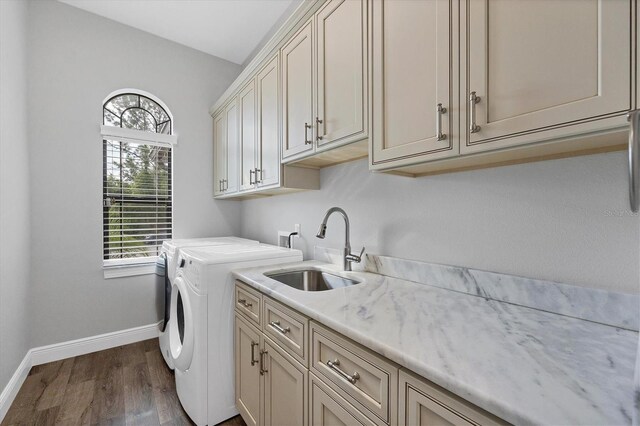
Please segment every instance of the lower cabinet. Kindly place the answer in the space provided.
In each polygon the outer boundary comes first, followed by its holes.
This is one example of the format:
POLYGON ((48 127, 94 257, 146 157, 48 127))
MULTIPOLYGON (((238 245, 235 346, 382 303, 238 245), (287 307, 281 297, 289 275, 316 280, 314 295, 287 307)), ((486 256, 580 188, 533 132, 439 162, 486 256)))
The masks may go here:
POLYGON ((400 382, 399 409, 399 424, 417 426, 445 426, 454 425, 459 426, 482 425, 501 425, 505 423, 499 419, 472 406, 454 395, 431 384, 406 371, 401 370, 399 377, 400 382))
POLYGON ((355 408, 344 399, 315 376, 311 374, 309 395, 310 401, 310 420, 312 425, 325 426, 354 425, 373 426, 377 425, 355 408))
POLYGON ((374 422, 380 424, 395 424, 397 416, 397 400, 398 366, 382 357, 350 341, 331 330, 313 322, 310 328, 311 351, 310 370, 340 395, 374 422))
POLYGON ((235 328, 235 351, 236 403, 238 410, 248 426, 264 425, 269 426, 304 426, 308 425, 307 404, 308 370, 296 361, 246 320, 236 313, 235 328))
POLYGON ((264 426, 307 425, 307 391, 308 370, 284 352, 275 344, 270 342, 268 338, 264 338, 263 364, 264 410, 264 426))
POLYGON ((235 396, 237 408, 248 426, 256 426, 261 423, 260 418, 262 404, 260 392, 261 385, 260 356, 260 351, 262 340, 261 333, 236 313, 235 326, 235 396))
POLYGON ((328 426, 351 425, 374 426, 395 425, 418 426, 437 426, 502 425, 506 423, 472 404, 410 372, 400 368, 393 362, 287 307, 239 281, 236 285, 236 299, 235 330, 235 393, 237 409, 248 426, 328 426), (257 310, 244 309, 249 306, 257 310))

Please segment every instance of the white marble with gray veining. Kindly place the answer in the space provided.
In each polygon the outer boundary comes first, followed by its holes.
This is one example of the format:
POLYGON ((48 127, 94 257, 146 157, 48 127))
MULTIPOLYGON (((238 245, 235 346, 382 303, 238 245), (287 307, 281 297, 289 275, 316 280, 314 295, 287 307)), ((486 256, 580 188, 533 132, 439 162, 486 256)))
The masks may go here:
MULTIPOLYGON (((367 254, 363 265, 354 265, 354 269, 358 269, 373 273, 457 291, 477 296, 515 304, 632 330, 638 331, 640 324, 640 295, 611 292, 599 289, 587 288, 549 281, 521 277, 462 267, 443 265, 376 255, 367 254)), ((331 263, 341 264, 342 250, 315 247, 314 259, 331 263)))
POLYGON ((315 320, 326 325, 507 421, 517 424, 573 424, 606 425, 631 424, 633 412, 633 380, 638 333, 633 331, 432 286, 366 272, 341 273, 336 265, 312 261, 288 265, 253 268, 235 271, 236 277, 315 320), (322 292, 306 292, 294 289, 265 276, 264 271, 281 271, 310 266, 356 278, 363 283, 354 286, 322 292))

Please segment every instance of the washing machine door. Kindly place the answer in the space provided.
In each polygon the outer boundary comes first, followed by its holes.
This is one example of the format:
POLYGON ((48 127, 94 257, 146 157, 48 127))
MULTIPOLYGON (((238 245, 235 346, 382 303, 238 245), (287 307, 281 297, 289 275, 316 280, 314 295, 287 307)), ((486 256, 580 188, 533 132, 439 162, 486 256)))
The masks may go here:
POLYGON ((171 293, 171 308, 169 327, 169 336, 170 354, 175 368, 184 371, 188 370, 192 362, 194 347, 194 329, 192 305, 189 295, 189 290, 187 284, 182 276, 178 276, 174 281, 171 293))

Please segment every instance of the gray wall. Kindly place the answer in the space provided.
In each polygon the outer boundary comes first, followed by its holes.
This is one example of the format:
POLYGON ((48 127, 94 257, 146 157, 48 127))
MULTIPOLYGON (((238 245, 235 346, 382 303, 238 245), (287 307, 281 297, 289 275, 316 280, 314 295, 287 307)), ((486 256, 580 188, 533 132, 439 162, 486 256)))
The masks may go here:
POLYGON ((29 288, 30 265, 29 260, 29 166, 28 162, 26 61, 27 57, 27 4, 20 0, 10 1, 0 1, 0 242, 0 391, 5 387, 28 350, 29 327, 30 323, 29 288))
POLYGON ((303 0, 288 0, 292 2, 285 10, 277 21, 273 25, 271 28, 243 62, 242 66, 243 70, 254 58, 270 40, 275 34, 283 25, 286 21, 295 11, 299 7, 303 0))
POLYGON ((112 91, 124 88, 135 88, 150 92, 165 102, 173 113, 179 140, 174 159, 174 237, 227 235, 239 233, 240 204, 236 202, 215 202, 212 198, 212 127, 208 109, 241 71, 239 66, 55 1, 36 1, 30 5, 29 96, 31 160, 31 215, 33 285, 34 289, 31 347, 40 346, 148 324, 156 321, 153 282, 150 276, 104 280, 102 264, 102 142, 99 129, 102 119, 102 101, 112 91))
POLYGON ((342 248, 344 240, 344 227, 337 216, 330 219, 325 242, 314 237, 327 207, 342 206, 350 216, 352 228, 352 245, 354 252, 365 245, 370 253, 455 265, 633 293, 640 292, 640 217, 631 214, 628 206, 625 152, 612 153, 419 178, 411 178, 369 173, 366 159, 325 169, 321 173, 321 190, 247 201, 242 206, 242 236, 276 244, 278 230, 292 230, 295 223, 301 223, 303 238, 295 242, 305 251, 305 258, 313 257, 313 245, 342 248))

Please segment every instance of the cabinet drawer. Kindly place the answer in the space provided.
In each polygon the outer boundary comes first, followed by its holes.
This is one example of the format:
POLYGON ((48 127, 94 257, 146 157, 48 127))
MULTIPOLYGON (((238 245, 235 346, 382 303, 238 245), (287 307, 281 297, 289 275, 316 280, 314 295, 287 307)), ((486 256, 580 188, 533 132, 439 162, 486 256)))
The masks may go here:
POLYGON ((261 326, 261 305, 262 297, 260 293, 247 285, 239 281, 236 281, 235 294, 235 306, 238 312, 242 314, 254 324, 259 327, 261 326))
POLYGON ((355 425, 370 426, 383 425, 385 424, 374 416, 375 420, 369 418, 330 388, 314 375, 310 373, 310 389, 309 393, 310 407, 310 423, 314 426, 346 426, 355 425))
POLYGON ((307 345, 309 321, 306 317, 265 296, 264 301, 263 315, 264 321, 264 333, 282 346, 287 352, 295 357, 303 365, 308 366, 308 343, 307 345))
POLYGON ((337 334, 312 321, 311 326, 311 343, 312 347, 311 370, 328 383, 341 395, 356 406, 369 411, 386 423, 395 423, 395 410, 397 399, 397 386, 398 368, 383 358, 362 348, 358 345, 343 338, 337 334))

